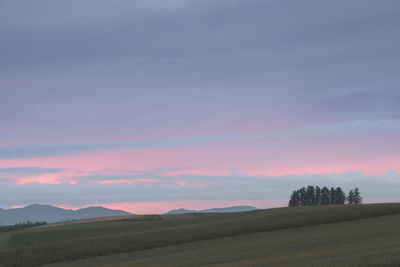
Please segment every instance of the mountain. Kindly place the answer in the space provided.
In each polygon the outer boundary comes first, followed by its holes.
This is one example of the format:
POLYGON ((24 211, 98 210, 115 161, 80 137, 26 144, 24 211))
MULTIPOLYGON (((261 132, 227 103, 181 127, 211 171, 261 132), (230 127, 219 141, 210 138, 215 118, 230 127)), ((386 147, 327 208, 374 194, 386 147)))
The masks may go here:
MULTIPOLYGON (((39 221, 45 221, 48 223, 60 222, 64 221, 94 218, 101 217, 114 216, 135 215, 121 210, 113 210, 102 207, 89 207, 77 210, 69 210, 56 207, 49 205, 34 204, 23 208, 5 209, 0 209, 0 225, 11 225, 28 221, 34 222, 39 221)), ((180 209, 172 210, 166 213, 167 214, 201 213, 212 213, 235 212, 239 212, 255 210, 258 208, 250 206, 234 206, 232 207, 207 209, 196 211, 197 210, 180 209)))
POLYGON ((122 210, 114 210, 105 208, 100 206, 96 207, 92 206, 94 207, 90 207, 81 209, 75 211, 75 219, 79 219, 94 218, 99 217, 116 216, 133 215, 133 214, 126 212, 122 210))
POLYGON ((175 214, 194 213, 217 213, 236 212, 241 212, 248 211, 257 210, 258 208, 251 206, 231 206, 233 207, 218 208, 206 209, 197 211, 195 210, 190 210, 181 208, 181 209, 172 210, 166 213, 167 214, 175 214))
POLYGON ((234 212, 243 212, 248 211, 257 210, 258 208, 251 206, 233 206, 231 207, 219 208, 205 209, 198 212, 203 213, 217 213, 234 212))
POLYGON ((197 213, 197 211, 195 210, 190 210, 182 208, 173 210, 167 212, 166 214, 178 214, 193 213, 197 213))
POLYGON ((90 207, 77 210, 69 210, 56 207, 49 205, 32 204, 34 205, 27 206, 23 208, 7 209, 0 209, 0 225, 10 225, 18 223, 22 223, 29 220, 34 222, 39 221, 46 221, 47 223, 60 222, 70 220, 86 219, 91 218, 111 216, 116 216, 133 215, 133 214, 120 210, 115 210, 107 209, 103 207, 90 207))

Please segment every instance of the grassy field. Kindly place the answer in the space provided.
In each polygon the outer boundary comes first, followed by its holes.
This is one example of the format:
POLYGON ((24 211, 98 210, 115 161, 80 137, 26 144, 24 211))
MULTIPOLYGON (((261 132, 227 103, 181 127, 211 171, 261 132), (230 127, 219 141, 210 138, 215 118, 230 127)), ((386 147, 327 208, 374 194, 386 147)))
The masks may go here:
POLYGON ((45 226, 0 234, 0 262, 5 266, 31 266, 54 263, 50 266, 189 266, 204 265, 227 266, 237 265, 244 266, 277 266, 281 265, 314 266, 400 266, 400 204, 374 204, 372 205, 349 206, 299 207, 262 210, 241 213, 211 214, 156 215, 121 217, 106 220, 77 222, 45 226))

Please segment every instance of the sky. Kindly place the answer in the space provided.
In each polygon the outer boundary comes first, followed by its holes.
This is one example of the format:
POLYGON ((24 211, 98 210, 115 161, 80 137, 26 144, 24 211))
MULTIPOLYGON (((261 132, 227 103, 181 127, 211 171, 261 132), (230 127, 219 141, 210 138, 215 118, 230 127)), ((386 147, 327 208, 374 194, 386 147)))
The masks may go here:
POLYGON ((239 205, 251 205, 261 208, 285 206, 292 191, 306 185, 341 186, 345 191, 358 186, 366 203, 400 201, 400 18, 400 2, 396 0, 334 0, 330 1, 308 0, 301 1, 275 0, 72 0, 68 1, 54 0, 21 1, 3 0, 0 4, 0 208, 20 207, 35 203, 47 204, 74 209, 94 205, 126 210, 135 213, 161 213, 176 208, 198 209, 239 205))

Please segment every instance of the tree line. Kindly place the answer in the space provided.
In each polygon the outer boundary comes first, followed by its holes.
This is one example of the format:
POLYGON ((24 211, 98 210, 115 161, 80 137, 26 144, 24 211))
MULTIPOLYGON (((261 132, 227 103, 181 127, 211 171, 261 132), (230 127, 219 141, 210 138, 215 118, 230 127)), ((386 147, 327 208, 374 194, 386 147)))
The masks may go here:
POLYGON ((318 186, 312 186, 308 185, 310 186, 300 188, 300 189, 293 191, 289 201, 289 206, 301 206, 320 205, 343 204, 347 203, 350 204, 362 204, 362 199, 361 194, 358 188, 350 189, 347 195, 344 192, 341 187, 333 188, 329 189, 328 187, 324 186, 322 189, 318 186))
POLYGON ((0 227, 0 232, 4 232, 9 231, 26 228, 38 226, 47 224, 47 222, 45 221, 39 221, 33 222, 28 220, 27 222, 19 223, 13 225, 1 226, 0 227))

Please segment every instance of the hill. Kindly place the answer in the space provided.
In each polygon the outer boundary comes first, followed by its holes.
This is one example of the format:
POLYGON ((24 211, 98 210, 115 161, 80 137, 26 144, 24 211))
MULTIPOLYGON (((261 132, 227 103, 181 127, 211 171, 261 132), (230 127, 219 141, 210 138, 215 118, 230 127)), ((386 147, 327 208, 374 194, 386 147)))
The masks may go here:
POLYGON ((233 207, 219 208, 205 209, 198 212, 203 213, 220 213, 237 212, 242 212, 249 211, 258 210, 258 208, 251 206, 231 206, 233 207))
POLYGON ((70 220, 75 220, 93 218, 110 216, 114 216, 133 215, 129 213, 121 210, 114 210, 108 209, 101 207, 90 207, 77 210, 69 210, 56 207, 49 205, 34 204, 23 208, 7 209, 0 210, 0 225, 9 225, 26 222, 27 221, 45 221, 49 223, 60 222, 70 220))
POLYGON ((77 222, 73 224, 50 225, 0 234, 0 261, 5 266, 27 266, 54 263, 50 266, 190 266, 207 265, 230 266, 234 265, 249 266, 293 266, 400 266, 400 229, 398 225, 400 218, 400 204, 369 204, 367 205, 342 205, 297 207, 260 210, 238 213, 197 213, 170 215, 125 216, 103 221, 77 222))
POLYGON ((190 210, 182 208, 178 209, 171 210, 164 214, 183 214, 191 213, 195 213, 199 212, 195 210, 190 210))
POLYGON ((181 209, 172 210, 166 213, 167 214, 176 214, 195 213, 217 213, 236 212, 241 212, 248 211, 257 210, 258 208, 251 206, 233 206, 231 207, 219 208, 205 209, 197 211, 195 210, 190 210, 181 208, 181 209))

